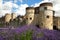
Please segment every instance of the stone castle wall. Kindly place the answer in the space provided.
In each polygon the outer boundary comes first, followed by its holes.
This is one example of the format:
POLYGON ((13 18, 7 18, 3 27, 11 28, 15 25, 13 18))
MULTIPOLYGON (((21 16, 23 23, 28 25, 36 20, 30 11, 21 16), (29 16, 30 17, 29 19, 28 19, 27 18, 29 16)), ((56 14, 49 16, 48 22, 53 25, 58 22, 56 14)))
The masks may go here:
POLYGON ((44 28, 49 29, 53 29, 53 14, 52 7, 53 9, 52 4, 53 3, 44 3, 40 5, 39 8, 39 13, 40 19, 39 17, 40 22, 39 20, 39 24, 41 27, 42 28, 46 29, 44 28))
POLYGON ((5 17, 5 22, 8 22, 8 24, 11 18, 11 15, 10 14, 6 14, 5 17))
POLYGON ((26 20, 27 24, 38 25, 39 25, 40 28, 42 28, 46 29, 44 28, 49 29, 53 29, 53 9, 52 11, 53 6, 52 3, 43 3, 38 7, 37 7, 34 9, 33 10, 30 6, 29 10, 28 7, 26 11, 26 16, 28 20, 26 20), (30 20, 30 17, 32 17, 32 20, 30 20), (34 12, 32 11, 35 10, 34 12))
POLYGON ((59 29, 60 29, 60 17, 55 17, 54 15, 54 19, 53 24, 54 22, 53 27, 59 29))
POLYGON ((26 8, 26 23, 27 25, 31 24, 35 25, 33 24, 34 22, 33 23, 34 17, 34 13, 35 11, 33 7, 29 8, 30 7, 26 8))
POLYGON ((53 4, 51 3, 46 2, 46 3, 39 4, 41 5, 38 7, 27 7, 26 10, 26 16, 25 14, 26 18, 26 24, 29 25, 31 24, 36 26, 37 24, 40 28, 53 30, 54 28, 54 26, 55 24, 56 28, 60 29, 60 17, 54 17, 55 11, 53 11, 53 4), (30 18, 31 18, 31 19, 30 20, 30 18))

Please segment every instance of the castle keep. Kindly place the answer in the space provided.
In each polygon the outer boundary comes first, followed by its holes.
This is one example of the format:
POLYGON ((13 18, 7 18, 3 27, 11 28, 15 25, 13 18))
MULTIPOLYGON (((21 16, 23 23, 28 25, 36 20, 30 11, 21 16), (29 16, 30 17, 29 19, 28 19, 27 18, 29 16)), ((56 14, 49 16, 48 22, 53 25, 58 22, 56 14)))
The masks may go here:
MULTIPOLYGON (((40 27, 38 28, 48 29, 52 30, 53 29, 53 25, 55 29, 54 23, 55 25, 54 20, 53 15, 54 17, 53 4, 51 3, 46 2, 41 4, 40 3, 39 7, 34 7, 36 8, 32 7, 27 7, 26 10, 26 16, 25 14, 26 18, 26 24, 28 25, 32 25, 30 24, 40 27)), ((56 20, 56 22, 57 22, 57 21, 56 20)), ((56 23, 56 25, 57 25, 57 24, 56 23)))

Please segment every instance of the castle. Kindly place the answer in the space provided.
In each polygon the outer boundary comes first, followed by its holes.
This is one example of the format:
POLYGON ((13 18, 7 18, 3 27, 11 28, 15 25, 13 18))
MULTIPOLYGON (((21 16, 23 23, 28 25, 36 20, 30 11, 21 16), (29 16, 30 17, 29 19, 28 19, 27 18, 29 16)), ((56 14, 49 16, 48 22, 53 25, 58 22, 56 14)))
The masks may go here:
POLYGON ((53 16, 55 15, 55 11, 53 10, 53 4, 49 2, 42 3, 39 5, 39 7, 28 7, 26 8, 26 14, 24 16, 18 16, 16 17, 16 14, 13 13, 12 14, 7 14, 4 17, 0 18, 0 25, 2 27, 1 25, 4 25, 5 26, 6 25, 6 26, 9 25, 10 27, 11 25, 14 27, 15 26, 17 27, 17 26, 28 25, 29 26, 29 25, 34 25, 34 26, 37 26, 38 28, 42 28, 42 29, 49 29, 49 30, 59 29, 60 30, 60 17, 53 16), (4 24, 5 24, 5 25, 4 24))
POLYGON ((6 13, 8 14, 5 14, 5 22, 8 22, 9 24, 9 21, 15 19, 16 18, 16 14, 14 13, 10 14, 6 13))
POLYGON ((6 13, 5 16, 0 17, 0 27, 6 27, 10 26, 13 27, 11 26, 16 27, 25 25, 25 23, 24 16, 18 15, 18 16, 14 13, 8 14, 10 13, 6 13))
POLYGON ((26 10, 26 15, 25 13, 26 19, 26 24, 29 25, 34 25, 40 28, 52 30, 55 29, 60 29, 60 17, 56 17, 54 16, 55 12, 53 9, 53 4, 49 2, 46 2, 39 5, 41 6, 38 7, 27 7, 26 10))

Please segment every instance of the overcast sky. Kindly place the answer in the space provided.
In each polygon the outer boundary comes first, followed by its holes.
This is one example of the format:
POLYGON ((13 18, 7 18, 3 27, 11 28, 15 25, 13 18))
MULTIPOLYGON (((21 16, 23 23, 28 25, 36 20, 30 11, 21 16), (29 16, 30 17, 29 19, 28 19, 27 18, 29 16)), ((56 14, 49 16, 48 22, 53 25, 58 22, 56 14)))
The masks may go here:
POLYGON ((53 10, 57 11, 54 13, 56 13, 55 16, 60 16, 60 0, 0 0, 0 17, 5 15, 7 13, 12 13, 12 12, 17 14, 18 15, 25 15, 26 11, 25 8, 28 7, 32 6, 35 7, 39 6, 41 3, 46 2, 52 2, 53 4, 53 10))

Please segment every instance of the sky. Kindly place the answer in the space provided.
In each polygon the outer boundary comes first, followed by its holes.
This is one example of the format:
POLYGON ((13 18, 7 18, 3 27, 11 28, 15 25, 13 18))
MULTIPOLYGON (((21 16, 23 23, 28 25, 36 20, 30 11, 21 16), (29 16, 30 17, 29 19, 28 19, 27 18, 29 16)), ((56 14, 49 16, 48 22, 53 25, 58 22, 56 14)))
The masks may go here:
POLYGON ((60 11, 59 13, 60 9, 60 0, 56 1, 57 0, 0 0, 0 17, 4 16, 6 13, 10 13, 8 14, 15 13, 17 15, 25 15, 26 11, 26 7, 36 7, 40 5, 41 3, 48 2, 52 2, 53 4, 53 10, 57 11, 55 12, 55 16, 60 16, 60 11))

